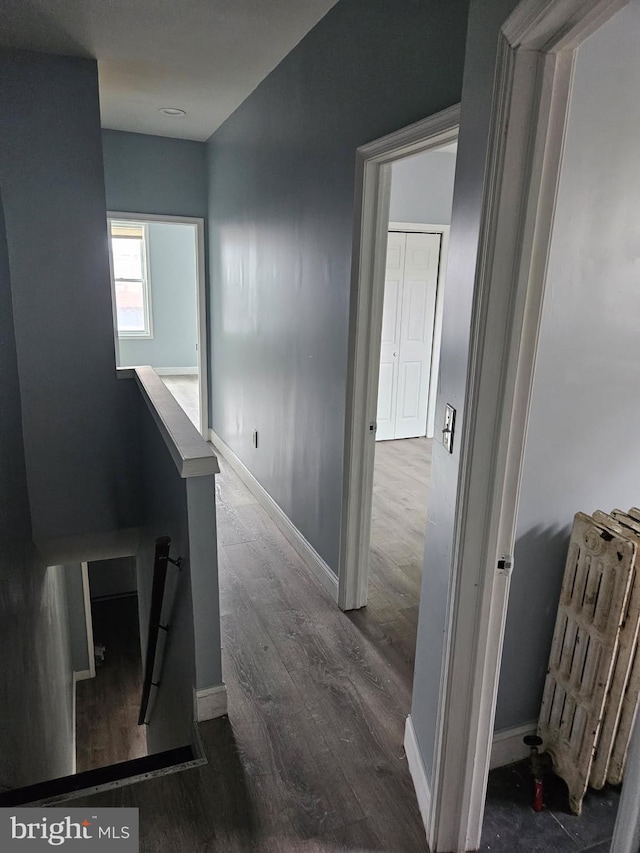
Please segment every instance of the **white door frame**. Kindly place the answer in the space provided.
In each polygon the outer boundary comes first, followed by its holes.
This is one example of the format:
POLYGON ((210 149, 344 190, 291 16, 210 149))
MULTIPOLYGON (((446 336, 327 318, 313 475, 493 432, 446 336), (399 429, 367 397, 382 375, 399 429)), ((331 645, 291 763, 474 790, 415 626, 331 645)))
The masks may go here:
POLYGON ((479 848, 513 553, 523 456, 547 262, 572 80, 575 49, 627 1, 623 0, 523 0, 505 23, 500 34, 481 229, 475 285, 465 411, 461 439, 461 467, 456 512, 454 554, 439 707, 436 758, 432 779, 431 804, 424 821, 432 850, 467 851, 479 848))
MULTIPOLYGON (((196 260, 197 294, 196 306, 197 312, 198 357, 200 421, 200 433, 208 442, 209 438, 207 337, 206 315, 205 254, 204 218, 193 217, 138 213, 114 211, 107 211, 107 219, 115 219, 173 224, 188 224, 196 226, 196 260)), ((114 333, 117 340, 117 329, 115 317, 115 297, 113 301, 114 319, 114 333)), ((113 272, 110 273, 113 286, 113 272)), ((116 347, 116 359, 118 354, 116 347)))
POLYGON ((391 221, 388 226, 388 231, 396 231, 408 233, 424 233, 439 234, 441 239, 440 246, 440 253, 436 291, 436 297, 431 357, 426 432, 427 438, 433 438, 435 426, 436 403, 441 342, 444 299, 444 287, 448 254, 450 226, 441 224, 410 223, 391 221))
POLYGON ((357 149, 356 162, 356 186, 351 283, 349 349, 345 433, 345 449, 338 599, 339 607, 345 611, 367 605, 370 537, 375 449, 375 436, 384 290, 392 163, 406 157, 457 141, 461 107, 457 105, 357 149))

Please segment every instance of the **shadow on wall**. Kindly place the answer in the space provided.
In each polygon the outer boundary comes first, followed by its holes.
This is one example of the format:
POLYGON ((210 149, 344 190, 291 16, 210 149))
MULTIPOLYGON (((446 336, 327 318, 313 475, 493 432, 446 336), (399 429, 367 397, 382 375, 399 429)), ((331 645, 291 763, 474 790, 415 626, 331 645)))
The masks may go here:
POLYGON ((73 687, 63 566, 45 566, 35 551, 28 546, 21 548, 5 541, 0 576, 3 591, 0 597, 0 615, 2 646, 2 663, 0 667, 0 707, 2 711, 2 723, 0 729, 0 786, 5 789, 19 787, 70 774, 73 770, 73 721, 72 707, 73 687))
POLYGON ((511 584, 495 726, 496 730, 508 728, 530 720, 537 720, 543 691, 570 535, 570 527, 546 527, 536 526, 518 538, 515 548, 515 566, 511 584))

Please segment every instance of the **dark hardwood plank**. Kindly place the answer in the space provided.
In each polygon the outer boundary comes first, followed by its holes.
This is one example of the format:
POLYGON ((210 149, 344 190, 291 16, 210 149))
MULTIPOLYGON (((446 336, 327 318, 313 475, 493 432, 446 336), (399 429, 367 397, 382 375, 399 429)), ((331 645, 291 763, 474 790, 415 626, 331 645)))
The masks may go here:
MULTIPOLYGON (((90 798, 105 805, 137 805, 141 810, 142 850, 193 851, 295 851, 384 850, 423 851, 427 847, 403 750, 404 722, 409 711, 413 665, 410 634, 416 623, 407 617, 418 604, 419 578, 408 574, 401 561, 389 567, 389 558, 377 557, 380 572, 373 571, 371 606, 353 615, 340 612, 260 505, 246 499, 242 486, 222 459, 218 490, 219 557, 224 676, 229 695, 229 718, 202 725, 209 766, 90 798)), ((415 467, 416 452, 403 466, 401 453, 396 469, 415 467)))
POLYGON ((145 756, 147 752, 145 727, 137 725, 142 687, 142 669, 138 623, 137 596, 128 596, 113 599, 99 600, 92 602, 93 631, 95 641, 105 646, 104 664, 96 669, 96 677, 78 682, 76 686, 76 747, 77 771, 81 772, 145 756))
MULTIPOLYGON (((430 443, 421 439, 377 444, 369 606, 346 615, 340 612, 266 513, 249 495, 223 459, 218 480, 219 557, 224 677, 229 693, 229 716, 200 725, 209 765, 91 797, 76 804, 140 807, 142 853, 336 853, 346 852, 417 853, 428 850, 403 747, 404 721, 409 712, 422 563, 422 547, 430 465, 430 443)), ((482 850, 498 853, 579 851, 599 840, 610 825, 611 809, 600 823, 596 807, 589 840, 581 825, 552 810, 536 815, 531 809, 526 773, 522 767, 491 773, 482 850)))

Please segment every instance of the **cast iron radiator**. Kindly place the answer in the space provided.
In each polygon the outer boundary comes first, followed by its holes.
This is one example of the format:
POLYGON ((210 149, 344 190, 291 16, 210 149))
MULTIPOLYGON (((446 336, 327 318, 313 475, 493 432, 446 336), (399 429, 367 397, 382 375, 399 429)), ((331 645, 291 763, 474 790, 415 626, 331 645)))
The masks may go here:
POLYGON ((636 576, 636 565, 640 547, 640 510, 633 508, 627 513, 615 509, 610 515, 599 511, 590 516, 578 512, 574 519, 539 720, 539 733, 553 762, 554 771, 568 783, 570 810, 579 815, 587 785, 600 789, 608 782, 616 784, 622 780, 629 740, 636 712, 640 682, 640 656, 637 652, 640 617, 640 581, 636 576))

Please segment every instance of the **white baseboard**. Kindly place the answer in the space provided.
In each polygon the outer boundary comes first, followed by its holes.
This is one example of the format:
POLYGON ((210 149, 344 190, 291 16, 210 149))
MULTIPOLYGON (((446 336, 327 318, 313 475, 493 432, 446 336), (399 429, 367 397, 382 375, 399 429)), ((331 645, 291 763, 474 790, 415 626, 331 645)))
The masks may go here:
POLYGON ((195 699, 196 721, 199 722, 218 718, 227 714, 227 692, 226 685, 222 684, 211 688, 195 689, 195 699))
POLYGON ((429 847, 432 848, 431 827, 431 792, 424 768, 411 717, 407 716, 405 727, 404 747, 410 774, 413 782, 420 813, 422 818, 429 847))
MULTIPOLYGON (((425 772, 412 721, 411 716, 407 716, 405 728, 404 746, 410 773, 414 786, 419 808, 425 829, 429 846, 433 847, 431 835, 431 793, 425 772)), ((490 764, 491 769, 508 765, 527 758, 530 754, 530 750, 523 742, 523 738, 527 735, 536 733, 538 724, 534 721, 530 723, 500 731, 494 734, 490 764)))
POLYGON ((490 769, 509 765, 528 758, 531 750, 522 742, 525 736, 537 733, 537 720, 532 722, 508 729, 502 730, 494 733, 490 762, 490 769))
POLYGON ((154 368, 157 375, 162 376, 187 375, 198 375, 198 366, 194 367, 176 367, 154 368))
POLYGON ((295 526, 284 512, 227 444, 213 431, 213 430, 209 430, 211 442, 219 453, 228 463, 269 515, 334 601, 338 600, 338 578, 318 553, 295 526))
POLYGON ((74 671, 73 675, 75 682, 90 679, 95 677, 95 672, 88 669, 86 670, 78 671, 74 671))

